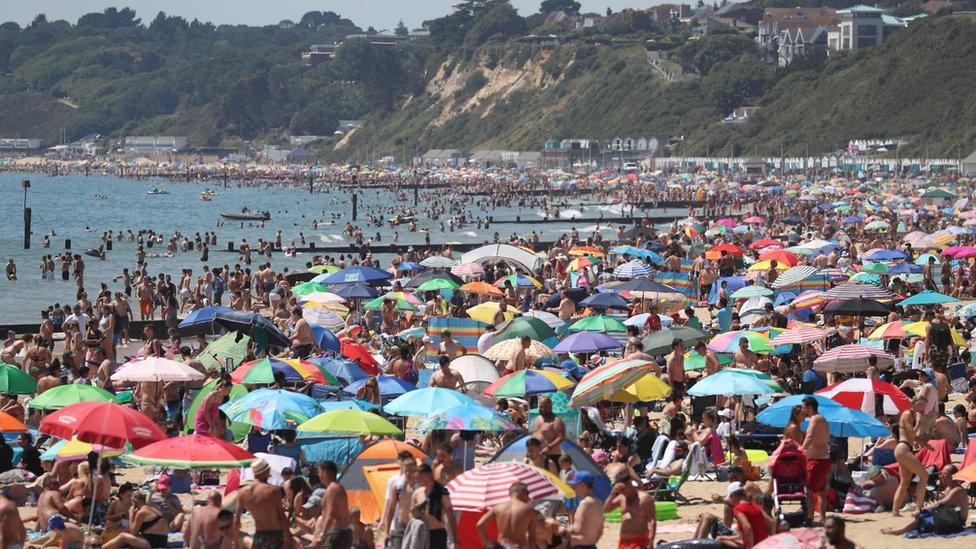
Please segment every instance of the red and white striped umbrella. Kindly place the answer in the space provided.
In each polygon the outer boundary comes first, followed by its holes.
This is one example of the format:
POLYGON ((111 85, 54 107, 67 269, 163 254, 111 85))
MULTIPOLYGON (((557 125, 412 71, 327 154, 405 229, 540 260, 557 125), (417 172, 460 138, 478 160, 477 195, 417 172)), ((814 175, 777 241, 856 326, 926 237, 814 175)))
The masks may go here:
POLYGON ((470 276, 470 277, 479 276, 485 272, 483 267, 479 264, 475 263, 466 263, 464 264, 458 265, 451 268, 451 273, 457 276, 463 277, 470 276))
POLYGON ((770 340, 771 344, 777 345, 790 344, 804 344, 819 341, 829 335, 829 331, 810 326, 800 326, 788 329, 770 340))
POLYGON ((815 360, 814 365, 815 370, 827 372, 849 372, 867 369, 869 356, 877 356, 877 367, 883 368, 893 365, 895 357, 879 349, 857 344, 840 345, 829 350, 815 360))
POLYGON ((852 378, 829 386, 816 393, 831 399, 849 408, 862 411, 873 416, 875 411, 875 395, 881 395, 883 399, 883 412, 887 415, 895 415, 909 408, 911 403, 908 397, 892 384, 878 380, 873 380, 866 378, 852 378))
POLYGON ((460 510, 473 511, 481 511, 509 500, 509 489, 515 482, 521 482, 527 486, 530 501, 545 499, 560 499, 564 496, 556 483, 558 479, 547 472, 527 464, 515 462, 496 462, 486 464, 463 473, 448 483, 447 488, 450 492, 453 507, 460 510))

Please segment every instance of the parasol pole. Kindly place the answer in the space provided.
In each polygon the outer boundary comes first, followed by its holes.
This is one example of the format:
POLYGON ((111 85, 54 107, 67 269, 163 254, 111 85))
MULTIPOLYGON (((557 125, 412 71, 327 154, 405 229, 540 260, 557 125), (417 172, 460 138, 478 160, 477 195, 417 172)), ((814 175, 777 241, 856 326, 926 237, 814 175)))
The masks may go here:
POLYGON ((99 452, 96 464, 96 470, 93 476, 92 499, 86 533, 91 533, 93 523, 94 511, 97 503, 96 499, 102 459, 103 452, 99 452))

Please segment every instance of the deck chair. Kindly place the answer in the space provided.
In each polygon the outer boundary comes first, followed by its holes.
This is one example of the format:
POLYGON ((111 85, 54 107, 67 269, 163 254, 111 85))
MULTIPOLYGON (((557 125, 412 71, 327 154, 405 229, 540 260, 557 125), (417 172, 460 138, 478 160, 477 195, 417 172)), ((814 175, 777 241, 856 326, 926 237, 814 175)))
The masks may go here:
POLYGON ((670 440, 666 435, 660 434, 655 440, 652 446, 651 454, 645 465, 648 468, 656 467, 663 456, 670 440))
POLYGON ((623 432, 610 429, 603 421, 598 410, 594 407, 582 407, 582 409, 591 423, 598 428, 601 436, 605 441, 609 441, 609 444, 613 444, 622 433, 623 432))
MULTIPOLYGON (((677 480, 673 482, 668 478, 655 478, 649 479, 647 484, 645 484, 645 488, 651 495, 655 501, 672 501, 682 504, 690 504, 691 500, 680 493, 681 486, 689 479, 695 460, 693 456, 695 452, 695 443, 689 449, 689 453, 683 464, 680 475, 677 480)), ((699 445, 697 452, 702 451, 699 445)))

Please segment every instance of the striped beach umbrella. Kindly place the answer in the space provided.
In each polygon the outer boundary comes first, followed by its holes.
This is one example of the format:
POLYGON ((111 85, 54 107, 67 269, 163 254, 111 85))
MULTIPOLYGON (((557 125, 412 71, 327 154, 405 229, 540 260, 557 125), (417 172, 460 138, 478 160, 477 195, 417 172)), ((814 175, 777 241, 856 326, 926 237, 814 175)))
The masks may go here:
POLYGON ((772 352, 773 346, 767 336, 755 331, 739 330, 720 334, 712 338, 706 347, 714 352, 725 353, 735 352, 739 347, 739 341, 743 338, 747 340, 749 349, 757 353, 767 353, 772 352))
POLYGON ((333 331, 338 331, 345 327, 345 321, 334 311, 325 307, 309 306, 306 305, 302 311, 302 316, 308 323, 326 328, 333 331))
POLYGON ((824 293, 824 297, 828 299, 846 299, 861 298, 879 300, 890 300, 895 296, 886 289, 876 285, 872 284, 851 282, 838 285, 824 293))
POLYGON ((648 277, 653 273, 653 269, 648 265, 639 259, 635 259, 620 265, 614 270, 613 275, 618 278, 626 278, 631 279, 648 277))
POLYGON ((571 381, 559 374, 546 370, 538 370, 530 369, 508 374, 491 383, 483 392, 484 395, 498 398, 503 397, 523 397, 555 392, 574 386, 571 381))
POLYGON ((431 256, 420 261, 420 264, 429 268, 442 268, 453 267, 458 263, 454 260, 441 256, 431 256))
POLYGON ((800 326, 786 330, 770 340, 771 343, 776 345, 812 343, 821 340, 829 335, 829 331, 809 326, 800 326))
POLYGON ((801 292, 790 304, 797 310, 810 309, 820 306, 827 301, 824 296, 824 292, 811 290, 801 292))
POLYGON ((561 499, 575 497, 575 491, 557 477, 548 472, 531 465, 512 461, 489 463, 463 473, 452 480, 446 487, 451 493, 452 506, 456 509, 464 511, 483 511, 510 499, 509 490, 514 483, 521 483, 527 486, 530 502, 546 499, 561 499))
POLYGON ((866 378, 852 378, 827 387, 817 392, 818 395, 822 395, 850 408, 874 415, 876 395, 882 396, 884 413, 888 415, 896 415, 910 407, 911 401, 902 391, 890 383, 866 378))
POLYGON ((865 369, 868 365, 868 358, 873 355, 877 358, 877 365, 880 369, 893 365, 895 357, 881 350, 858 344, 849 344, 835 347, 827 351, 813 362, 816 370, 825 372, 838 371, 850 372, 865 369))
POLYGON ((475 263, 467 263, 455 266, 450 269, 452 274, 461 277, 473 277, 482 275, 485 271, 482 265, 475 263))
POLYGON ((610 397, 618 390, 625 388, 652 371, 654 364, 648 361, 620 359, 601 366, 589 372, 579 381, 570 401, 570 406, 577 407, 590 405, 610 397))
POLYGON ((295 382, 311 379, 319 383, 340 386, 339 380, 329 373, 324 371, 313 363, 298 359, 287 359, 265 358, 244 363, 231 372, 231 378, 234 383, 243 384, 270 384, 275 382, 274 375, 279 373, 285 376, 286 381, 295 382))
POLYGON ((870 340, 904 339, 908 337, 904 329, 902 321, 889 322, 881 325, 874 329, 866 339, 870 340))
POLYGON ((131 464, 152 467, 170 467, 178 469, 232 469, 249 466, 255 457, 252 453, 228 441, 208 436, 193 434, 163 440, 122 455, 122 460, 131 464))

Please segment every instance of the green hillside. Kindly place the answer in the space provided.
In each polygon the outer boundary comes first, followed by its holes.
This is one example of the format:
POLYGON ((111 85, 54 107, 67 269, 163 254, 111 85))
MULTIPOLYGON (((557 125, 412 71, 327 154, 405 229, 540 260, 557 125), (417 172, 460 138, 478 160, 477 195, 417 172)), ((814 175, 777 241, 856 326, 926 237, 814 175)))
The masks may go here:
POLYGON ((300 19, 262 27, 220 26, 159 14, 146 24, 127 8, 85 15, 76 24, 39 17, 27 28, 11 23, 0 25, 0 137, 43 137, 48 144, 93 133, 114 137, 137 134, 186 134, 194 147, 244 141, 277 142, 296 134, 332 135, 341 119, 366 119, 361 128, 328 140, 313 152, 326 160, 413 156, 431 148, 539 150, 547 139, 577 137, 604 140, 617 136, 674 138, 676 154, 809 154, 833 151, 851 139, 887 138, 908 140, 904 153, 966 155, 976 142, 976 107, 971 100, 976 84, 976 27, 964 16, 934 16, 915 21, 882 46, 853 53, 810 54, 784 69, 769 66, 751 36, 713 26, 705 39, 676 24, 662 26, 643 12, 617 13, 601 26, 576 31, 543 25, 544 13, 521 18, 505 0, 466 0, 453 13, 427 23, 431 36, 386 47, 346 36, 366 32, 332 12, 310 12, 300 19), (301 65, 300 54, 314 44, 329 44, 343 40, 335 57, 313 68, 301 65), (668 81, 649 63, 644 46, 648 38, 668 46, 662 62, 677 77, 668 81), (744 124, 722 124, 723 117, 743 105, 760 109, 744 124), (527 37, 562 33, 561 42, 527 37))

